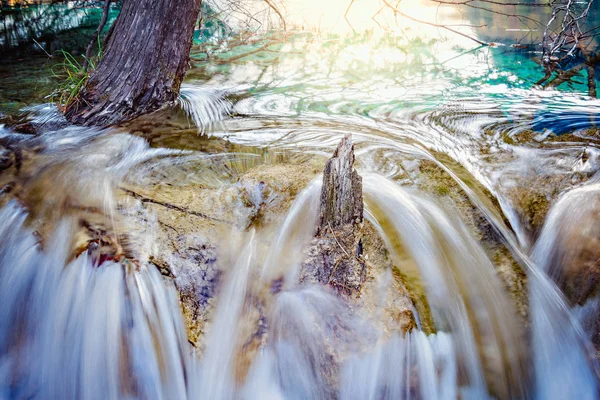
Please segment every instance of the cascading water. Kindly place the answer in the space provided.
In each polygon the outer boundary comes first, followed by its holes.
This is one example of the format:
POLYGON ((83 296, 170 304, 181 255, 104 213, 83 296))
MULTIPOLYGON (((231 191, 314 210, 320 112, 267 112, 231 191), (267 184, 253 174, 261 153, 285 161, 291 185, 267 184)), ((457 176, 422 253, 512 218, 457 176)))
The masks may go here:
MULTIPOLYGON (((42 250, 24 223, 27 215, 13 202, 3 208, 2 251, 0 255, 2 340, 1 380, 3 397, 80 398, 231 398, 331 399, 394 399, 407 398, 440 399, 488 397, 490 391, 501 397, 561 398, 565 393, 579 393, 581 398, 594 398, 596 391, 593 370, 586 366, 584 342, 576 337, 576 327, 567 309, 561 309, 565 317, 548 319, 547 306, 535 293, 557 293, 550 282, 531 283, 536 390, 528 386, 520 327, 486 256, 459 222, 450 217, 429 200, 377 175, 366 175, 364 185, 371 221, 391 243, 391 235, 399 234, 406 251, 415 259, 427 291, 428 299, 438 332, 429 336, 419 331, 386 339, 377 327, 363 320, 338 297, 319 287, 291 285, 268 296, 266 302, 267 338, 252 361, 244 381, 236 375, 242 313, 251 290, 250 277, 264 277, 264 266, 256 261, 256 239, 253 233, 223 285, 202 358, 198 361, 187 346, 174 292, 151 266, 105 262, 100 265, 85 253, 68 263, 72 226, 66 219, 42 250), (558 373, 571 373, 576 386, 553 385, 558 373), (558 320, 566 324, 557 333, 546 323, 558 320), (570 363, 572 370, 557 368, 557 356, 570 363)), ((281 244, 293 229, 310 229, 315 217, 304 220, 296 218, 314 208, 315 182, 300 195, 269 252, 269 261, 282 256, 281 244)))
POLYGON ((373 221, 390 244, 393 236, 400 235, 403 245, 417 264, 426 288, 436 327, 453 332, 457 350, 463 359, 463 367, 467 377, 469 390, 461 395, 471 398, 484 398, 487 392, 483 364, 495 371, 495 376, 500 379, 498 390, 514 397, 523 397, 526 389, 519 386, 526 377, 520 357, 523 353, 520 328, 515 315, 497 280, 493 266, 481 248, 471 239, 464 226, 448 217, 433 203, 424 198, 403 190, 392 182, 377 176, 367 176, 365 180, 365 198, 368 206, 373 207, 370 216, 380 214, 388 220, 394 231, 385 232, 377 220, 373 221), (483 360, 478 353, 478 348, 483 348, 483 360), (492 360, 495 355, 500 360, 492 360))
POLYGON ((162 283, 160 275, 155 268, 106 262, 99 266, 85 253, 71 262, 67 261, 73 225, 66 219, 53 234, 53 239, 41 249, 31 232, 24 225, 26 215, 17 204, 10 203, 0 211, 3 223, 0 238, 3 245, 0 251, 1 303, 0 394, 2 398, 79 398, 83 399, 130 398, 186 398, 186 374, 190 373, 193 363, 180 316, 172 289, 162 283))
POLYGON ((575 94, 530 90, 519 72, 533 69, 531 59, 494 48, 467 52, 441 51, 438 43, 424 45, 420 38, 387 36, 387 32, 347 38, 296 35, 276 50, 232 54, 231 63, 220 50, 191 76, 211 76, 204 82, 185 81, 177 107, 163 109, 138 121, 103 130, 69 126, 53 104, 25 107, 23 117, 39 134, 17 133, 14 127, 0 125, 0 399, 294 399, 384 400, 406 399, 522 399, 551 400, 600 398, 597 363, 590 342, 599 347, 599 295, 590 274, 597 270, 598 169, 600 157, 595 126, 600 103, 575 94), (297 283, 307 246, 314 236, 320 201, 322 163, 344 134, 353 134, 357 167, 363 178, 368 233, 384 242, 382 253, 389 252, 389 265, 375 257, 363 259, 370 269, 383 264, 359 298, 345 297, 330 287, 297 283), (400 319, 392 306, 401 292, 399 283, 410 285, 401 307, 414 321, 410 333, 392 329, 400 319), (523 276, 504 276, 500 265, 514 264, 523 276), (118 248, 115 254, 103 254, 105 242, 118 248), (514 294, 528 300, 525 306, 514 299, 514 294))
POLYGON ((208 87, 200 87, 182 84, 179 102, 184 111, 190 116, 201 134, 210 132, 210 128, 230 114, 232 110, 232 103, 226 98, 227 92, 219 89, 208 87))
POLYGON ((364 357, 357 357, 348 362, 344 369, 342 377, 340 398, 344 400, 359 399, 400 399, 421 398, 425 400, 434 399, 456 399, 458 395, 457 378, 457 360, 452 340, 449 334, 441 332, 435 335, 426 336, 423 332, 414 332, 404 337, 395 337, 383 344, 378 345, 374 352, 364 357))
MULTIPOLYGON (((580 325, 569 308, 564 297, 550 279, 554 279, 559 284, 564 283, 569 274, 576 276, 581 273, 578 269, 589 268, 592 275, 594 265, 586 265, 584 257, 590 240, 594 240, 595 229, 592 217, 597 211, 597 198, 600 193, 598 183, 592 182, 568 192, 551 208, 543 230, 533 250, 532 259, 541 271, 531 277, 530 290, 534 355, 536 367, 537 390, 541 398, 558 399, 572 396, 591 399, 597 398, 600 388, 597 381, 600 372, 596 360, 589 360, 589 344, 580 325), (570 382, 568 386, 560 382, 570 382)), ((573 296, 586 292, 586 282, 579 280, 573 296)), ((581 302, 594 302, 593 298, 588 299, 584 298, 581 302)), ((594 279, 590 274, 586 279, 594 279)))

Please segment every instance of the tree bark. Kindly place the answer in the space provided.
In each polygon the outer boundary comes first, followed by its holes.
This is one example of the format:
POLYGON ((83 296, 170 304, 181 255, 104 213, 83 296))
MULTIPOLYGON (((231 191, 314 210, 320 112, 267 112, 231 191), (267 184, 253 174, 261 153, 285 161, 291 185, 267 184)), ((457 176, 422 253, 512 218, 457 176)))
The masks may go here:
POLYGON ((326 163, 323 176, 323 182, 320 205, 320 211, 318 227, 318 232, 328 228, 337 229, 347 224, 357 224, 362 222, 363 216, 362 179, 354 168, 354 148, 350 135, 346 135, 340 142, 333 155, 326 163))
POLYGON ((176 100, 183 79, 189 65, 189 55, 194 27, 200 10, 201 0, 124 0, 121 11, 108 38, 104 55, 98 66, 75 100, 67 106, 65 115, 73 124, 106 126, 132 119, 142 114, 154 111, 166 103, 176 100))
POLYGON ((366 265, 363 259, 362 237, 363 217, 362 179, 354 168, 354 148, 351 138, 348 134, 341 141, 331 158, 326 163, 323 176, 323 183, 320 202, 320 213, 315 236, 306 251, 305 258, 301 267, 299 278, 300 282, 319 283, 332 286, 342 294, 359 296, 367 275, 366 265))
POLYGON ((597 98, 596 82, 595 77, 595 68, 592 64, 587 66, 588 80, 588 84, 589 96, 593 98, 597 98))

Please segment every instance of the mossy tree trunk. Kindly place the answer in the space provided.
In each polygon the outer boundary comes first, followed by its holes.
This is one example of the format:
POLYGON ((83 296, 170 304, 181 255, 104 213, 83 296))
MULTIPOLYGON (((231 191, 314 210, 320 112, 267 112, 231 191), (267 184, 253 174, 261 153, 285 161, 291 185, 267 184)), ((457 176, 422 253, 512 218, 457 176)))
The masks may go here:
POLYGON ((124 0, 122 8, 107 39, 104 55, 84 87, 74 101, 67 106, 65 113, 67 119, 76 124, 87 125, 106 126, 125 121, 157 109, 166 103, 176 100, 181 83, 188 68, 190 47, 192 43, 194 26, 200 10, 201 0, 124 0))

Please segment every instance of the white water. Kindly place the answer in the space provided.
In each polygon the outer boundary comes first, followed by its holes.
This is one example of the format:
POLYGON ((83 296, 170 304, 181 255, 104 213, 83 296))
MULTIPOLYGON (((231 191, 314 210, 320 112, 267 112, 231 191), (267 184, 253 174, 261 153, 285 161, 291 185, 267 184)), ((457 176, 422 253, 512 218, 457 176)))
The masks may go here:
POLYGON ((364 185, 365 199, 371 215, 384 215, 394 227, 390 233, 379 229, 387 242, 391 244, 391 238, 398 235, 410 255, 416 262, 427 292, 427 296, 437 328, 453 332, 457 350, 463 359, 463 367, 467 376, 468 388, 463 397, 484 398, 488 392, 484 375, 483 360, 478 353, 477 346, 482 346, 492 354, 506 356, 509 364, 502 366, 488 355, 488 363, 502 381, 498 390, 511 391, 522 396, 525 390, 519 386, 524 370, 519 356, 524 350, 520 341, 521 331, 514 312, 495 275, 494 268, 482 249, 471 237, 460 221, 453 219, 427 198, 401 188, 392 182, 375 175, 365 177, 364 185))
POLYGON ((345 400, 374 399, 401 399, 420 398, 425 400, 446 399, 456 399, 458 394, 456 381, 457 377, 457 361, 451 336, 443 332, 428 336, 419 331, 409 334, 404 338, 397 336, 386 342, 377 346, 372 353, 362 357, 358 356, 348 362, 343 371, 342 378, 340 399, 345 400))
POLYGON ((600 185, 592 183, 573 189, 562 196, 553 206, 548 215, 542 232, 533 250, 532 259, 543 272, 530 277, 530 299, 532 310, 532 321, 534 357, 538 398, 559 400, 565 398, 596 399, 599 391, 597 362, 589 366, 591 349, 583 330, 569 308, 564 298, 550 278, 561 279, 562 273, 561 269, 569 266, 571 259, 585 250, 588 231, 593 233, 594 215, 598 207, 597 199, 600 194, 600 185))
POLYGON ((180 92, 179 103, 183 109, 191 118, 194 124, 198 129, 199 133, 205 133, 210 132, 210 128, 215 124, 222 120, 227 116, 231 114, 233 107, 232 103, 226 97, 227 92, 223 90, 206 86, 202 87, 184 84, 182 84, 180 92))
MULTIPOLYGON (((396 258, 415 268, 426 294, 436 333, 387 334, 373 318, 384 314, 375 309, 367 320, 353 304, 319 286, 297 286, 297 274, 304 248, 312 236, 317 216, 321 181, 315 178, 296 198, 274 234, 264 255, 265 236, 262 232, 236 233, 220 248, 231 253, 231 265, 222 265, 223 277, 215 298, 202 354, 197 354, 188 343, 175 289, 151 264, 108 261, 99 266, 85 253, 72 260, 75 218, 60 218, 49 242, 38 244, 22 208, 13 201, 0 210, 0 342, 0 398, 71 399, 321 399, 449 399, 522 398, 560 400, 567 398, 590 399, 598 398, 598 379, 587 337, 552 279, 569 260, 572 252, 584 251, 569 241, 588 224, 591 230, 599 189, 593 183, 571 191, 553 206, 530 260, 521 251, 507 228, 454 173, 438 163, 459 185, 502 236, 529 276, 529 331, 519 319, 487 253, 457 216, 420 191, 406 188, 377 174, 364 175, 366 214, 396 258), (245 245, 241 246, 232 238, 241 235, 245 245)), ((152 158, 166 156, 202 157, 206 154, 153 149, 140 137, 71 127, 42 135, 45 149, 32 183, 44 189, 43 207, 52 208, 68 197, 100 208, 116 226, 118 213, 113 188, 121 183, 132 168, 152 160, 127 178, 139 183, 158 166, 152 158)), ((212 104, 222 93, 195 91, 188 97, 205 100, 185 106, 201 120, 214 123, 227 114, 227 102, 212 104)), ((426 150, 389 141, 388 145, 435 160, 426 150)), ((134 232, 136 243, 152 242, 152 232, 134 232)), ((592 314, 596 303, 589 303, 578 314, 592 314)), ((369 167, 377 170, 376 158, 368 156, 369 167)), ((178 162, 163 159, 164 166, 178 162)))
MULTIPOLYGON (((449 216, 430 200, 376 175, 366 175, 363 184, 372 222, 379 226, 384 237, 398 234, 409 254, 414 258, 424 283, 439 333, 428 336, 419 331, 387 339, 378 328, 362 320, 346 302, 321 287, 300 287, 288 282, 283 290, 269 295, 264 300, 267 331, 243 381, 236 374, 242 328, 251 288, 258 286, 252 281, 265 275, 265 265, 256 261, 257 237, 252 233, 235 266, 226 274, 206 341, 206 351, 199 359, 188 344, 174 289, 151 266, 106 262, 97 267, 85 254, 67 263, 73 225, 65 219, 42 250, 24 223, 27 215, 13 202, 1 210, 0 251, 0 346, 0 397, 5 398, 48 398, 115 399, 119 398, 304 399, 423 399, 486 398, 493 392, 514 398, 563 399, 575 394, 579 399, 596 398, 596 378, 588 362, 586 345, 577 325, 551 281, 534 277, 530 283, 531 299, 534 386, 529 385, 520 326, 487 256, 458 220, 449 216), (392 223, 393 233, 381 227, 381 217, 392 223), (486 368, 495 377, 489 382, 486 368)), ((320 183, 315 181, 299 198, 280 230, 268 257, 281 260, 280 242, 293 239, 289 233, 314 224, 314 198, 320 183)))
POLYGON ((187 392, 185 375, 192 362, 181 317, 176 311, 178 306, 173 288, 165 285, 156 269, 142 266, 137 271, 133 264, 126 267, 113 262, 106 262, 97 268, 85 253, 67 264, 67 258, 70 247, 72 224, 65 220, 54 233, 52 241, 42 251, 30 231, 23 226, 26 215, 16 204, 12 203, 1 209, 0 252, 0 398, 13 399, 31 398, 48 399, 184 398, 187 392))

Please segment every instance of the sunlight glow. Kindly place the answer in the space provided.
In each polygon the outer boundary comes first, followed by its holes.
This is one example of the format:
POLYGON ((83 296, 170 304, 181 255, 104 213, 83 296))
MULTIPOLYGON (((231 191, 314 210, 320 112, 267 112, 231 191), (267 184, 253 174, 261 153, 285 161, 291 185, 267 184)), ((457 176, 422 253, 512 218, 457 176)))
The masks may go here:
MULTIPOLYGON (((358 32, 370 29, 396 30, 400 28, 412 28, 423 30, 423 25, 394 14, 393 10, 382 0, 284 0, 283 4, 287 12, 288 24, 309 30, 315 30, 325 32, 344 33, 353 31, 358 32)), ((393 1, 388 1, 389 5, 399 8, 406 14, 414 18, 435 23, 441 21, 448 23, 459 23, 461 18, 454 7, 441 7, 436 3, 426 0, 408 0, 397 4, 393 1)), ((426 29, 432 29, 426 25, 426 29)))

